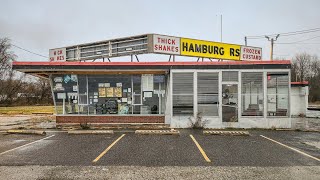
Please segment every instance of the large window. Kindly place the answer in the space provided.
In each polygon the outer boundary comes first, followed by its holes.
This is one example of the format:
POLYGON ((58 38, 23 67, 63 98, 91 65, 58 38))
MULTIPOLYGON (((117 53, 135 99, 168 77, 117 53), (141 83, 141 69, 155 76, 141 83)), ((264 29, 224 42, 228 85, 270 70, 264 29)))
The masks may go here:
POLYGON ((242 104, 242 116, 263 116, 263 97, 264 99, 263 90, 263 73, 261 72, 243 72, 241 78, 242 82, 241 86, 242 104))
POLYGON ((218 116, 219 98, 218 94, 219 92, 219 80, 218 78, 219 74, 217 73, 205 73, 199 72, 197 76, 198 78, 197 82, 198 84, 198 112, 199 113, 203 116, 218 116))
POLYGON ((192 72, 190 73, 173 73, 172 75, 173 85, 172 90, 173 90, 172 94, 173 100, 173 116, 182 115, 182 116, 187 115, 193 115, 193 74, 192 72))
POLYGON ((117 114, 121 115, 130 114, 163 114, 165 110, 166 79, 164 75, 145 74, 135 75, 124 74, 102 75, 86 75, 64 74, 52 75, 52 79, 54 98, 56 104, 57 114, 79 114, 96 115, 117 114))
POLYGON ((77 75, 69 74, 65 74, 63 75, 53 75, 51 76, 52 80, 52 89, 54 93, 54 99, 56 107, 56 113, 59 114, 79 114, 78 95, 78 77, 77 75))
POLYGON ((132 108, 130 102, 132 102, 131 97, 131 75, 123 75, 88 75, 89 95, 90 114, 130 114, 132 108), (128 91, 129 88, 129 93, 128 91))
POLYGON ((276 73, 272 72, 268 73, 267 74, 267 110, 268 116, 288 116, 289 100, 289 80, 288 73, 276 73))

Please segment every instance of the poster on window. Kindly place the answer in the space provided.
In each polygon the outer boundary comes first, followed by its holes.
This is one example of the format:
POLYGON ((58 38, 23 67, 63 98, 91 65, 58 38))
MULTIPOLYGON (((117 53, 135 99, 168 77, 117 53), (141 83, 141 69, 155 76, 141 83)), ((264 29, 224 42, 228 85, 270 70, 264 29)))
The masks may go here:
POLYGON ((106 89, 106 97, 114 97, 114 88, 113 87, 104 88, 106 89))
POLYGON ((153 91, 154 89, 153 85, 154 83, 153 74, 143 74, 142 77, 142 90, 145 91, 153 91))
POLYGON ((114 90, 114 97, 122 97, 122 87, 115 87, 114 90))
POLYGON ((98 89, 99 93, 99 97, 106 97, 106 88, 102 87, 101 87, 99 88, 98 89))
POLYGON ((71 81, 76 82, 77 82, 77 75, 71 75, 71 81))

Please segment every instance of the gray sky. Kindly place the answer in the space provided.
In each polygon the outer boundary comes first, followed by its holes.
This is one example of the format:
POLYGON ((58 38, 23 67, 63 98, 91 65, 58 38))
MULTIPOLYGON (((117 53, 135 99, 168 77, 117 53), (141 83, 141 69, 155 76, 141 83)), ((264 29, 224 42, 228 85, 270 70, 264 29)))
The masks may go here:
MULTIPOLYGON (((85 1, 75 0, 0 0, 0 37, 9 37, 14 44, 34 52, 48 56, 50 48, 62 47, 81 43, 98 41, 148 33, 156 33, 214 41, 220 41, 220 15, 223 15, 223 43, 244 44, 244 36, 263 35, 296 31, 316 28, 320 28, 320 0, 268 0, 264 1, 252 0, 223 0, 180 0, 163 0, 159 1, 147 0, 89 0, 85 1)), ((312 39, 301 43, 291 44, 281 44, 275 45, 274 56, 290 60, 296 53, 305 52, 312 54, 317 54, 320 58, 320 31, 312 33, 290 36, 280 36, 277 42, 294 42, 307 39, 312 39)), ((270 42, 264 38, 255 40, 248 40, 248 45, 255 46, 263 48, 263 59, 270 59, 270 42)), ((48 59, 31 54, 16 48, 12 48, 18 56, 18 61, 47 61, 48 59)), ((161 56, 162 60, 169 58, 161 56)))

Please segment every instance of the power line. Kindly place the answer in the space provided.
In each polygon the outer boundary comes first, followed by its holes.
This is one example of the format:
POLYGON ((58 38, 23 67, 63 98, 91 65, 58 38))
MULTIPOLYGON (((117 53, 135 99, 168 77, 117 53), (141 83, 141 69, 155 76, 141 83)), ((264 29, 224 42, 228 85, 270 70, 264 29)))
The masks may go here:
POLYGON ((261 39, 266 37, 264 36, 277 36, 275 35, 280 34, 282 36, 290 36, 302 34, 311 33, 320 31, 320 28, 315 28, 311 29, 303 30, 290 32, 280 33, 267 35, 251 36, 246 36, 247 39, 261 39))
POLYGON ((295 44, 306 41, 314 39, 319 38, 320 36, 317 36, 313 37, 306 39, 298 41, 292 42, 287 42, 281 43, 282 42, 279 43, 275 43, 278 44, 295 44))
MULTIPOLYGON (((316 42, 314 43, 293 43, 293 44, 300 45, 313 45, 314 44, 315 45, 320 44, 320 42, 316 42)), ((275 44, 287 45, 291 45, 291 44, 285 43, 277 43, 275 44)))
POLYGON ((32 54, 46 58, 47 58, 49 57, 36 53, 31 51, 18 46, 14 44, 11 45, 19 49, 23 50, 32 54))

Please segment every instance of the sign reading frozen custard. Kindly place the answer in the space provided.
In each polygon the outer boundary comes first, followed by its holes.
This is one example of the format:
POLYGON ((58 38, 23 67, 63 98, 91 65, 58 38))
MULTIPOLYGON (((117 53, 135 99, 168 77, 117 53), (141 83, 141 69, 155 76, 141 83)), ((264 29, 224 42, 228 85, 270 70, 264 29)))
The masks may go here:
POLYGON ((252 61, 253 60, 262 60, 262 49, 260 48, 255 47, 241 46, 241 55, 240 60, 252 61))
POLYGON ((153 35, 153 51, 157 53, 172 54, 180 55, 180 38, 176 37, 160 35, 153 35))

